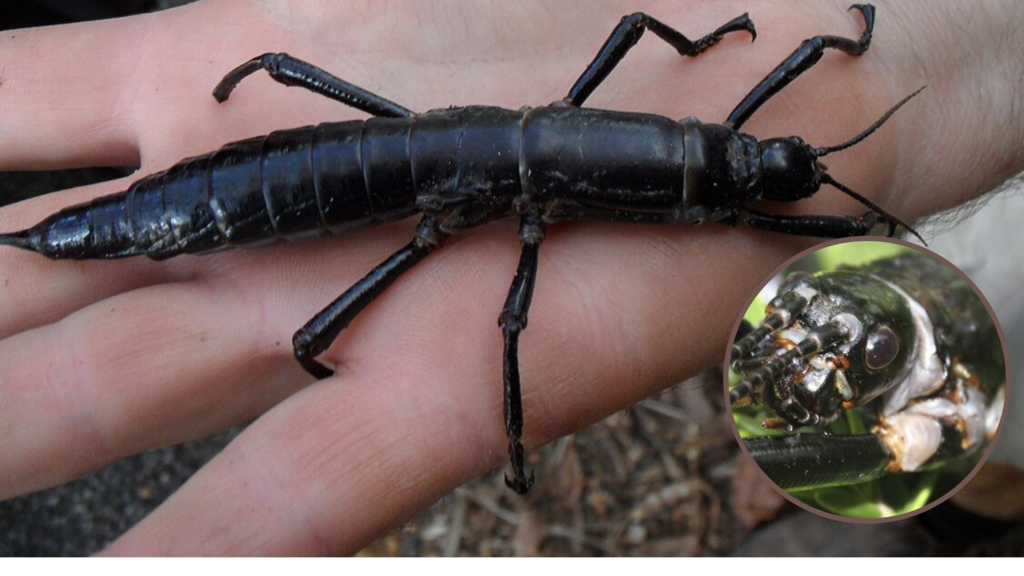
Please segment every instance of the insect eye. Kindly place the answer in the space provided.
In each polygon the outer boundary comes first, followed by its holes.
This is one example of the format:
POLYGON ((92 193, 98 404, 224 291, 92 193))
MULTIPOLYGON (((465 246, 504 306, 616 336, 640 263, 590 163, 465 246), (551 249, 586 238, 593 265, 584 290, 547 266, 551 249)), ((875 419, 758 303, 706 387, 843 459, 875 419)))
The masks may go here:
POLYGON ((886 326, 881 326, 872 331, 867 337, 864 357, 866 367, 870 370, 879 370, 885 368, 895 360, 900 348, 898 336, 891 329, 886 326))

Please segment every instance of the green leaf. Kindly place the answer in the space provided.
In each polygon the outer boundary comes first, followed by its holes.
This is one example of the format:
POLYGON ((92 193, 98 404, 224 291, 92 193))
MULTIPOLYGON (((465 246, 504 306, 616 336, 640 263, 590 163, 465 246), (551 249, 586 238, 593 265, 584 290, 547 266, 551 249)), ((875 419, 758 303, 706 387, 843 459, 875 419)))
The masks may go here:
POLYGON ((820 509, 850 518, 879 518, 884 514, 884 510, 875 502, 866 500, 863 493, 853 487, 837 487, 816 490, 813 496, 814 505, 820 509))

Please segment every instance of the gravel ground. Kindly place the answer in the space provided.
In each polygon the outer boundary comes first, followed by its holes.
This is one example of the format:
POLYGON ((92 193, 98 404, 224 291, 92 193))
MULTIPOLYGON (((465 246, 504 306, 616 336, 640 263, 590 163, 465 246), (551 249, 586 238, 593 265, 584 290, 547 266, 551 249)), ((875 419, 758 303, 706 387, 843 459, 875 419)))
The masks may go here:
POLYGON ((0 503, 0 556, 81 556, 98 552, 159 505, 204 464, 219 452, 239 432, 238 428, 201 440, 141 454, 112 464, 74 482, 0 503))
POLYGON ((665 556, 722 555, 738 547, 752 527, 779 514, 788 504, 748 466, 732 437, 722 395, 721 372, 712 371, 612 416, 581 432, 556 441, 535 454, 538 482, 527 498, 518 497, 504 486, 502 469, 464 485, 413 522, 364 549, 362 555, 501 556, 570 556, 593 555, 628 556, 665 556))

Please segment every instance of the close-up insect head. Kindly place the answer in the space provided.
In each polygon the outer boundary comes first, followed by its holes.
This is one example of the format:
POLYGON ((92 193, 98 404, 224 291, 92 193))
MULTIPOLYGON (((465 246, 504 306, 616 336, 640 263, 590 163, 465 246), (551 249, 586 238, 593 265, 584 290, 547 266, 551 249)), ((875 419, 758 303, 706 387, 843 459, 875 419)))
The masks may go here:
POLYGON ((841 517, 862 518, 902 517, 946 498, 969 477, 989 450, 1003 420, 1008 374, 1001 331, 984 297, 962 272, 928 250, 902 244, 866 240, 834 244, 799 255, 766 283, 745 314, 729 354, 730 380, 728 393, 739 437, 750 456, 771 481, 800 503, 841 517))

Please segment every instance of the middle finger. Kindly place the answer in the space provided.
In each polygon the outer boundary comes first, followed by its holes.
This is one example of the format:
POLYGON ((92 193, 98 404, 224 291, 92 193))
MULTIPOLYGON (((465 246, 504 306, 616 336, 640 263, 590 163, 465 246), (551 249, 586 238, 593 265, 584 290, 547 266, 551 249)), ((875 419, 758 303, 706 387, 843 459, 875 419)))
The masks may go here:
POLYGON ((145 288, 93 304, 59 322, 24 332, 0 341, 0 421, 5 425, 0 440, 0 470, 6 471, 0 482, 0 499, 64 482, 103 464, 140 451, 198 437, 254 417, 294 390, 303 381, 286 347, 276 346, 257 316, 238 310, 245 302, 211 289, 201 281, 145 288))

